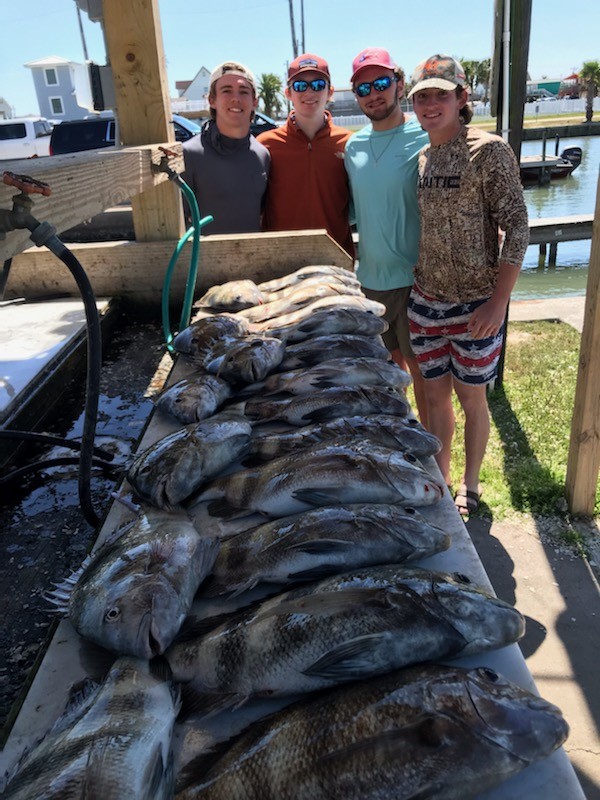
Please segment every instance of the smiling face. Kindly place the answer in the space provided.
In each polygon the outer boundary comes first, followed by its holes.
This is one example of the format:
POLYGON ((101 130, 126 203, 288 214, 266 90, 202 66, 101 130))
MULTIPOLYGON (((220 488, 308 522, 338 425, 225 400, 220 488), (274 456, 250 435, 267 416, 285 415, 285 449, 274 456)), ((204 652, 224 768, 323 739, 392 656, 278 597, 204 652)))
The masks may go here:
POLYGON ((293 81, 300 80, 310 82, 317 79, 324 79, 323 73, 311 70, 306 70, 297 74, 286 89, 286 95, 293 105, 297 123, 301 126, 310 125, 316 121, 322 123, 326 105, 333 93, 333 88, 328 81, 323 91, 314 91, 310 86, 303 92, 298 92, 293 89, 293 81))
POLYGON ((451 139, 460 131, 462 123, 460 115, 460 111, 465 105, 467 101, 467 92, 463 89, 459 94, 455 91, 436 88, 427 88, 416 92, 412 98, 415 113, 421 126, 429 135, 431 143, 435 145, 441 144, 451 139))
POLYGON ((360 71, 355 77, 353 82, 354 88, 363 83, 369 83, 381 77, 389 77, 391 81, 390 87, 383 91, 377 91, 372 85, 370 93, 365 98, 355 94, 358 103, 361 110, 372 122, 375 130, 393 127, 399 123, 401 118, 400 100, 404 90, 404 83, 402 79, 395 81, 395 71, 377 66, 370 66, 360 71))
POLYGON ((234 74, 227 74, 217 80, 211 89, 209 100, 210 107, 215 111, 218 129, 223 134, 232 138, 244 138, 248 134, 252 117, 258 103, 258 99, 254 94, 251 84, 242 76, 234 74))

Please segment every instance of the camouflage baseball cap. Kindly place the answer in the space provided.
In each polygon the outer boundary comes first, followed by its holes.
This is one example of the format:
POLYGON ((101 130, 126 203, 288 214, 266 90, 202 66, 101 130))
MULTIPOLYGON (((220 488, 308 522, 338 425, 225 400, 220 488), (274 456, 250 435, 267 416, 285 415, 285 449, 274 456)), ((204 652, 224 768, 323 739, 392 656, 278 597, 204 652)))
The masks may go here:
POLYGON ((465 71, 460 63, 449 55, 435 54, 419 64, 412 75, 411 81, 413 85, 408 97, 410 98, 415 92, 429 88, 438 88, 451 91, 458 87, 466 87, 465 71))
POLYGON ((239 62, 231 61, 226 61, 214 68, 210 76, 209 85, 209 92, 212 92, 214 85, 218 79, 227 74, 237 75, 246 79, 251 86, 255 97, 257 93, 256 79, 254 75, 249 68, 239 62))

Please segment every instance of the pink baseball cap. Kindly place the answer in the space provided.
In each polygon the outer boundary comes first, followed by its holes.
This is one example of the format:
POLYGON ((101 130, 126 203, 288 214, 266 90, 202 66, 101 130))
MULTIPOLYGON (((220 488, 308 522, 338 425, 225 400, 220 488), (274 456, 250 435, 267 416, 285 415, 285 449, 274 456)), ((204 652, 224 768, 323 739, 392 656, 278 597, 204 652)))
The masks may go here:
POLYGON ((367 48, 359 53, 352 62, 352 72, 351 83, 353 83, 358 73, 368 67, 375 66, 393 70, 397 69, 397 65, 393 60, 387 50, 380 48, 367 48))

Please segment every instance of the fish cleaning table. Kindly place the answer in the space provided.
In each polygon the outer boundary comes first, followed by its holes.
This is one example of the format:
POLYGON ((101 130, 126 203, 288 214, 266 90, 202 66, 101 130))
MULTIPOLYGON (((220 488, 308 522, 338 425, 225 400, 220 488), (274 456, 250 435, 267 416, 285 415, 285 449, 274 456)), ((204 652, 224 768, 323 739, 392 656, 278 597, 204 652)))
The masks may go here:
MULTIPOLYGON (((105 660, 100 658, 98 648, 82 639, 67 620, 62 620, 59 625, 14 724, 7 742, 0 755, 0 777, 17 762, 24 749, 32 746, 48 730, 63 711, 71 686, 89 676, 96 677, 107 670, 105 660)), ((548 758, 529 767, 494 789, 478 796, 479 800, 586 800, 566 752, 561 748, 548 758)), ((445 529, 452 538, 452 544, 448 550, 414 564, 436 570, 462 573, 493 594, 493 589, 464 524, 447 490, 439 504, 419 509, 428 521, 445 529)), ((444 662, 466 667, 488 667, 528 690, 537 693, 533 679, 517 644, 471 657, 444 662)), ((155 412, 140 444, 140 452, 181 426, 176 422, 167 422, 163 416, 155 412)), ((204 523, 211 524, 216 535, 223 535, 238 523, 220 522, 208 517, 205 506, 199 505, 191 510, 195 524, 205 530, 204 523)), ((131 514, 120 503, 114 503, 98 538, 98 544, 131 514)), ((180 358, 170 375, 169 384, 186 377, 190 372, 180 358)), ((435 460, 431 458, 424 463, 435 478, 443 485, 435 460)), ((227 714, 230 726, 236 714, 244 715, 244 709, 227 714)))

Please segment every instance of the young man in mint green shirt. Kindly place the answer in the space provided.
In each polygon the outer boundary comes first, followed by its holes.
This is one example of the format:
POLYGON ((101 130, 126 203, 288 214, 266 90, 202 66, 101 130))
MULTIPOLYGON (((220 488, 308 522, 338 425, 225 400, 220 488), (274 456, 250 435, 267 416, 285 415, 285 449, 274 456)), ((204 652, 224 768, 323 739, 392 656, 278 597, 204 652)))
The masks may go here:
POLYGON ((411 372, 420 421, 427 426, 427 414, 422 377, 410 345, 407 314, 407 306, 413 279, 413 270, 417 260, 420 231, 417 198, 417 172, 418 152, 430 141, 414 116, 405 116, 400 105, 404 90, 404 74, 385 49, 369 48, 361 52, 354 60, 351 81, 360 109, 372 122, 349 138, 345 151, 345 164, 349 176, 356 223, 359 235, 359 260, 357 275, 367 296, 386 305, 385 317, 390 327, 383 337, 394 361, 411 372))

